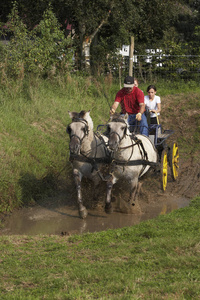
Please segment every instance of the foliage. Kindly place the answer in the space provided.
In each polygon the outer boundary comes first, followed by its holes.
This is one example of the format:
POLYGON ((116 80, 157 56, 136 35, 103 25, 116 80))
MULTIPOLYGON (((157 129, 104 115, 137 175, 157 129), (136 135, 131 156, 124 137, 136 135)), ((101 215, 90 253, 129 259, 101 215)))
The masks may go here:
POLYGON ((24 79, 24 75, 30 72, 39 75, 54 75, 59 70, 63 69, 65 72, 70 70, 72 62, 73 49, 71 46, 71 38, 65 38, 63 31, 61 30, 57 20, 50 6, 43 14, 43 18, 38 25, 32 31, 28 30, 26 24, 24 24, 19 16, 16 3, 15 2, 7 24, 7 31, 13 33, 9 44, 5 48, 5 55, 1 59, 1 67, 4 77, 2 80, 7 76, 12 76, 24 79))
POLYGON ((122 45, 130 45, 130 36, 134 36, 135 42, 135 49, 140 55, 145 54, 145 48, 157 48, 157 44, 159 40, 162 40, 165 29, 166 30, 174 23, 177 12, 173 1, 168 1, 162 2, 154 0, 150 1, 115 1, 110 16, 109 21, 102 29, 98 36, 98 43, 94 44, 92 53, 95 55, 96 64, 101 64, 103 61, 106 66, 108 58, 116 57, 116 50, 122 48, 122 45), (98 56, 99 48, 101 54, 98 56))
MULTIPOLYGON (((199 2, 183 0, 176 1, 170 0, 165 1, 155 0, 146 1, 130 0, 125 1, 117 0, 96 1, 80 0, 82 1, 72 0, 67 1, 59 0, 51 0, 52 10, 63 27, 67 35, 66 26, 68 23, 73 25, 73 44, 76 49, 76 63, 78 68, 81 64, 80 63, 81 56, 80 52, 83 47, 83 41, 90 37, 97 29, 103 20, 107 20, 95 36, 92 43, 91 54, 91 63, 94 72, 102 73, 108 71, 113 63, 111 58, 116 56, 116 49, 130 43, 130 36, 134 36, 135 40, 135 50, 141 55, 145 54, 145 49, 162 47, 160 48, 165 49, 171 40, 178 45, 180 49, 179 54, 198 54, 199 44, 199 40, 196 35, 198 31, 199 21, 199 2), (107 19, 108 12, 110 12, 108 20, 107 19)), ((45 0, 35 2, 24 0, 19 0, 18 3, 19 16, 30 30, 39 23, 42 19, 43 12, 48 9, 49 1, 45 0)), ((42 55, 43 63, 39 62, 38 57, 31 57, 29 63, 36 73, 41 66, 45 73, 46 63, 46 56, 50 55, 49 65, 52 59, 52 53, 39 49, 44 53, 39 55, 40 59, 42 55), (37 58, 37 63, 33 60, 37 58)), ((11 5, 9 0, 5 3, 2 3, 3 12, 9 11, 11 5)), ((53 71, 57 65, 54 61, 51 65, 53 71)), ((19 61, 19 73, 23 67, 19 61)), ((5 20, 4 12, 1 20, 5 20)), ((40 47, 43 49, 45 43, 40 47)), ((49 43, 50 48, 54 47, 49 43)), ((61 53, 56 57, 61 57, 61 53)))

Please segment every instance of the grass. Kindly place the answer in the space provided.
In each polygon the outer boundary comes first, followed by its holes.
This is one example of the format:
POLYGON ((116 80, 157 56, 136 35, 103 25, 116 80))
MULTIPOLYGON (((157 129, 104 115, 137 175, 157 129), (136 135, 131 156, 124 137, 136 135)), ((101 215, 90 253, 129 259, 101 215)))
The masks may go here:
POLYGON ((191 80, 186 82, 182 79, 183 80, 176 80, 172 81, 168 80, 159 80, 159 82, 145 83, 147 84, 142 83, 141 82, 140 87, 144 92, 146 96, 146 92, 148 85, 152 84, 156 84, 155 85, 157 89, 157 94, 163 96, 161 97, 171 95, 184 94, 189 95, 191 92, 192 90, 192 93, 200 93, 200 87, 195 81, 191 80))
MULTIPOLYGON (((0 236, 0 289, 1 299, 111 299, 176 299, 180 300, 199 299, 200 291, 200 271, 199 262, 200 244, 199 239, 200 195, 191 202, 189 207, 183 208, 132 227, 80 235, 66 236, 0 236)), ((1 86, 0 93, 0 108, 1 150, 2 162, 0 188, 1 195, 0 208, 1 212, 9 211, 18 206, 32 203, 55 193, 71 176, 71 170, 68 161, 68 139, 65 129, 70 120, 68 116, 68 110, 90 110, 95 126, 105 123, 109 116, 109 106, 113 101, 119 85, 110 82, 108 78, 100 78, 99 81, 66 75, 65 79, 58 77, 56 81, 29 78, 20 85, 14 83, 9 86, 1 86)), ((169 84, 157 83, 159 93, 162 100, 162 122, 166 128, 172 127, 176 131, 175 136, 178 140, 182 158, 194 156, 198 161, 200 136, 199 127, 199 119, 194 111, 199 111, 199 85, 194 86, 191 94, 190 84, 169 84), (179 107, 185 115, 179 114, 179 107)), ((145 91, 147 85, 141 85, 141 89, 145 91)))
POLYGON ((200 277, 199 256, 200 246, 199 239, 200 197, 196 197, 191 203, 190 207, 177 210, 171 213, 146 222, 141 223, 137 226, 86 234, 67 237, 53 236, 0 236, 0 261, 1 265, 0 272, 0 283, 1 299, 199 299, 200 289, 200 277))

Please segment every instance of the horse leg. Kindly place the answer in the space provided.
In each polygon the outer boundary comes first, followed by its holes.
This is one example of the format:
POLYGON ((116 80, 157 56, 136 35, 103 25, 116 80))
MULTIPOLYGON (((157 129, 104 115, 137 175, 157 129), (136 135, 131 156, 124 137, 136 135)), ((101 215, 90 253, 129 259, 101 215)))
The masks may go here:
POLYGON ((136 200, 137 196, 139 192, 141 186, 140 185, 138 182, 138 178, 136 176, 131 182, 131 189, 129 199, 130 205, 131 203, 134 207, 136 200))
POLYGON ((111 175, 108 180, 107 183, 107 193, 106 197, 105 210, 106 213, 112 213, 111 197, 112 188, 114 183, 113 176, 111 175))
POLYGON ((78 170, 74 170, 73 173, 76 187, 77 191, 77 199, 79 214, 80 218, 84 219, 86 218, 88 213, 87 210, 83 204, 82 199, 81 182, 82 177, 80 172, 78 170))
POLYGON ((92 207, 94 208, 96 207, 101 193, 100 188, 100 181, 98 180, 93 180, 94 185, 93 190, 93 200, 92 207))
POLYGON ((129 201, 130 205, 133 208, 134 205, 134 213, 140 214, 141 213, 142 213, 140 205, 138 199, 138 195, 141 188, 141 183, 138 182, 138 178, 134 179, 131 183, 131 189, 129 201))

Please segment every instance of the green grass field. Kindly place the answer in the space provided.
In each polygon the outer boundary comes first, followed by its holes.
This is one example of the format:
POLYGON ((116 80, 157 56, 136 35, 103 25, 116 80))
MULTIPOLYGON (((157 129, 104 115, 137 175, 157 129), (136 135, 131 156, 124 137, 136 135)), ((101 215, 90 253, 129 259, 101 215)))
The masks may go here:
MULTIPOLYGON (((200 253, 200 228, 199 224, 200 214, 200 196, 192 200, 190 206, 132 227, 87 234, 70 236, 0 236, 0 291, 1 299, 139 299, 189 299, 200 299, 200 267, 199 263, 200 253)), ((66 177, 71 177, 71 168, 68 160, 69 156, 68 145, 69 140, 66 131, 66 126, 70 121, 68 111, 90 110, 95 126, 106 123, 109 117, 109 109, 119 88, 118 84, 112 83, 106 78, 92 81, 88 78, 66 76, 53 81, 30 78, 22 83, 11 82, 7 86, 2 85, 0 91, 1 166, 0 193, 0 212, 4 213, 20 206, 32 204, 57 192, 61 183, 66 181, 66 177)), ((177 137, 182 158, 192 157, 198 161, 199 156, 200 124, 196 113, 200 108, 199 96, 200 92, 199 86, 192 83, 162 83, 157 83, 158 93, 163 100, 163 124, 179 129, 177 137), (183 126, 192 124, 188 131, 183 126)), ((145 92, 147 84, 141 84, 141 89, 145 92)))
POLYGON ((64 236, 0 236, 0 287, 1 299, 125 299, 199 299, 200 291, 200 267, 199 263, 200 243, 200 229, 199 225, 200 213, 200 197, 196 197, 191 203, 190 207, 177 210, 169 214, 140 224, 136 226, 90 234, 76 235, 68 237, 64 236))

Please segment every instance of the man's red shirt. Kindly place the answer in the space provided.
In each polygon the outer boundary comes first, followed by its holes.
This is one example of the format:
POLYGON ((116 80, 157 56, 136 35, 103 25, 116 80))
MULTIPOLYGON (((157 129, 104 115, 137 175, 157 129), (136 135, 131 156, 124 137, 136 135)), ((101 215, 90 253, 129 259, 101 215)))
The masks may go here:
POLYGON ((140 107, 139 105, 140 103, 144 103, 144 94, 138 87, 134 87, 131 93, 127 93, 124 87, 116 94, 115 102, 119 102, 121 106, 122 112, 124 114, 128 113, 129 114, 136 114, 140 111, 140 107))

